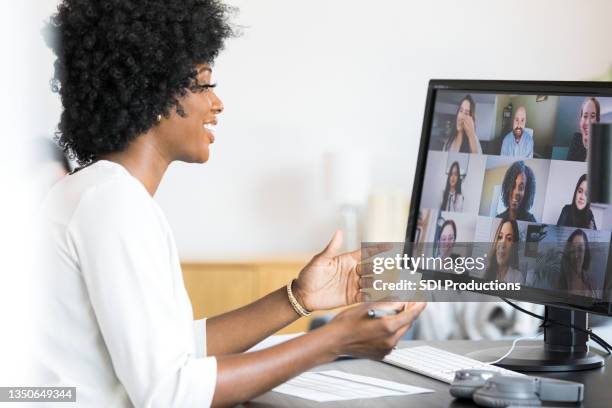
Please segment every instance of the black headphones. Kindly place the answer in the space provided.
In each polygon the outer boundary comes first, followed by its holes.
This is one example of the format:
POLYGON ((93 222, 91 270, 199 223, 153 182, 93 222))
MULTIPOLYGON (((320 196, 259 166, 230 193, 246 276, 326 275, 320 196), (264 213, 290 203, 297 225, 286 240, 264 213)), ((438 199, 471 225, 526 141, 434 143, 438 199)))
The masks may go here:
POLYGON ((466 369, 456 371, 454 380, 449 391, 455 398, 471 398, 478 406, 499 408, 511 405, 524 406, 540 406, 542 401, 569 402, 582 402, 584 397, 584 385, 580 383, 546 378, 517 375, 501 375, 492 371, 473 369, 466 369))

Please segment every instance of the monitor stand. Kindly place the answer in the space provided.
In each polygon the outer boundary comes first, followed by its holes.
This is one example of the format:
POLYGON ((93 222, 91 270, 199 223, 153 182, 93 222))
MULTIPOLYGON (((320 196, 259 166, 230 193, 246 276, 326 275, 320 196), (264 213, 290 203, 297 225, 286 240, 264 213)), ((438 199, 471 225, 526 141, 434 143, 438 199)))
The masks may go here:
MULTIPOLYGON (((511 370, 518 371, 555 372, 585 370, 599 368, 605 364, 601 356, 588 350, 587 342, 589 338, 587 334, 578 330, 551 323, 544 330, 544 340, 541 344, 521 346, 519 342, 513 352, 506 358, 495 365, 511 370)), ((587 322, 588 318, 586 312, 572 310, 546 306, 546 311, 549 319, 585 329, 589 326, 587 322)), ((468 357, 483 361, 494 361, 509 351, 508 346, 485 349, 467 354, 468 357)))

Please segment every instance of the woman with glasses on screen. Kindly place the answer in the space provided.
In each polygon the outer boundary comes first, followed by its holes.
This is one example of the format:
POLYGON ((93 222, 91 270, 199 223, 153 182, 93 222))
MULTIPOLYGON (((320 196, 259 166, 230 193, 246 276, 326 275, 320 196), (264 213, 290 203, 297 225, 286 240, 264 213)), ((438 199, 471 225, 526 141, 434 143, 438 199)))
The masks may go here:
POLYGON ((536 186, 535 176, 531 168, 522 161, 516 161, 507 170, 503 179, 501 197, 503 204, 508 208, 496 217, 513 220, 520 220, 532 222, 536 222, 535 217, 529 211, 533 204, 536 186))
MULTIPOLYGON (((288 283, 253 303, 208 319, 194 321, 192 307, 185 287, 177 248, 168 221, 153 198, 171 162, 206 163, 216 137, 214 128, 224 107, 212 83, 212 65, 227 38, 233 34, 228 7, 216 0, 62 0, 49 26, 51 45, 56 55, 55 87, 60 93, 63 110, 59 125, 59 145, 83 166, 54 185, 42 206, 40 286, 44 288, 40 301, 36 356, 36 385, 77 387, 79 406, 138 407, 177 407, 232 406, 252 398, 314 366, 332 361, 341 354, 378 359, 390 352, 425 305, 421 303, 385 303, 375 307, 399 310, 396 314, 377 319, 368 318, 368 303, 339 313, 329 324, 285 343, 259 351, 243 353, 252 346, 311 311, 338 307, 365 300, 363 289, 371 286, 360 263, 361 251, 339 254, 343 234, 337 232, 327 247, 317 255, 288 283)), ((386 249, 378 246, 364 249, 364 259, 386 249)), ((193 218, 216 216, 212 214, 193 214, 193 218)))
POLYGON ((440 210, 443 211, 462 212, 464 199, 461 190, 461 183, 462 183, 459 163, 455 161, 452 163, 448 172, 445 188, 443 192, 443 197, 440 210))
POLYGON ((593 229, 597 229, 595 222, 593 213, 590 207, 590 202, 588 196, 588 190, 587 175, 583 174, 579 179, 575 187, 572 203, 564 206, 557 222, 557 226, 563 226, 593 229))
POLYGON ((482 154, 482 149, 476 134, 475 119, 476 121, 476 105, 471 95, 467 94, 460 102, 457 110, 455 128, 450 137, 445 143, 443 147, 443 151, 467 153, 482 154))
POLYGON ((600 110, 601 110, 599 101, 593 97, 588 97, 583 102, 581 106, 579 120, 579 132, 574 134, 568 151, 567 160, 578 161, 586 161, 589 143, 589 134, 591 124, 598 123, 600 122, 600 110))
POLYGON ((518 269, 519 265, 519 250, 518 246, 519 238, 519 230, 516 220, 502 219, 499 224, 496 230, 491 248, 488 254, 489 264, 485 278, 491 281, 496 279, 500 281, 512 283, 525 283, 525 274, 518 269))
POLYGON ((586 233, 580 229, 576 229, 568 238, 565 245, 561 260, 561 270, 558 287, 561 290, 569 293, 593 298, 598 297, 589 273, 591 261, 591 253, 588 239, 586 233))

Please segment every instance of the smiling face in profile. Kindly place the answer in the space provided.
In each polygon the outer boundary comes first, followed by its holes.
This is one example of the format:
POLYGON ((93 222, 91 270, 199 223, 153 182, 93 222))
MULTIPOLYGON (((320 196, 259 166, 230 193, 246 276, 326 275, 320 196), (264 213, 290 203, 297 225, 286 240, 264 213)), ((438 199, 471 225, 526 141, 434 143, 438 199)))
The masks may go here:
POLYGON ((162 119, 157 126, 156 132, 167 152, 173 159, 193 163, 203 163, 208 160, 210 153, 210 146, 215 140, 214 127, 218 122, 217 115, 223 111, 223 104, 212 88, 212 67, 208 64, 202 64, 196 67, 197 71, 196 83, 198 90, 188 90, 184 96, 178 99, 185 114, 181 115, 175 108, 168 117, 162 119))

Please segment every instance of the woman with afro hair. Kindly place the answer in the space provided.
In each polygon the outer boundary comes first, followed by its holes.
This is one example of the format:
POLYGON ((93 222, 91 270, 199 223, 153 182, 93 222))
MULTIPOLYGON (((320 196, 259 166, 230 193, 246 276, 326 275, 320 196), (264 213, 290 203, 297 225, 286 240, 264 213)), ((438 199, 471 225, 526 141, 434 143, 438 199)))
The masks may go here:
MULTIPOLYGON (((371 286, 371 278, 361 277, 369 271, 360 265, 361 251, 339 254, 343 234, 337 232, 325 249, 314 257, 291 282, 247 306, 206 320, 193 321, 191 304, 185 289, 174 239, 163 213, 152 198, 171 162, 206 163, 215 139, 214 128, 224 108, 212 81, 212 65, 227 38, 233 36, 228 7, 216 0, 62 0, 48 26, 47 38, 57 57, 53 85, 60 96, 63 107, 57 134, 59 146, 82 166, 55 184, 42 205, 42 257, 40 284, 44 291, 41 302, 37 356, 39 385, 76 387, 78 406, 185 407, 234 404, 251 399, 315 365, 331 361, 341 354, 380 359, 389 352, 424 307, 423 303, 381 304, 376 307, 403 309, 400 313, 378 319, 367 318, 369 305, 362 304, 338 314, 328 325, 278 346, 250 353, 242 352, 310 311, 334 308, 365 300, 364 288, 371 286)), ((372 246, 362 256, 370 257, 386 248, 372 246)))
POLYGON ((508 169, 505 174, 502 185, 502 202, 508 208, 496 217, 512 220, 519 220, 531 222, 536 222, 535 217, 529 211, 533 204, 536 188, 536 183, 535 176, 531 168, 522 161, 516 161, 508 169))

